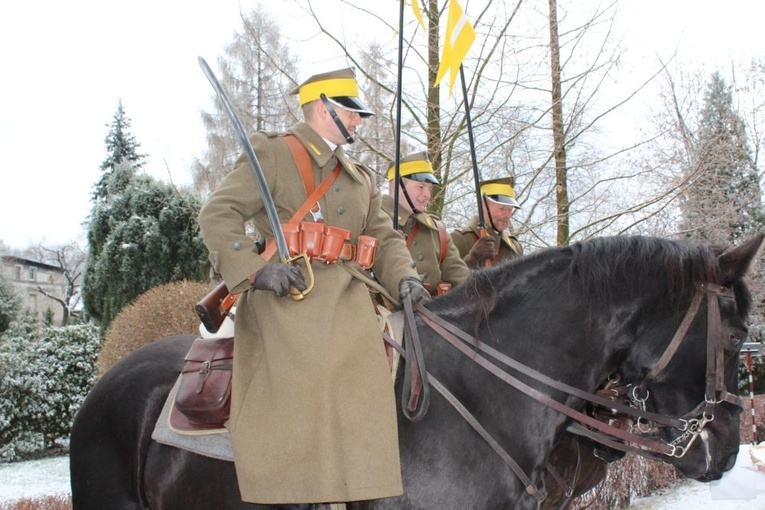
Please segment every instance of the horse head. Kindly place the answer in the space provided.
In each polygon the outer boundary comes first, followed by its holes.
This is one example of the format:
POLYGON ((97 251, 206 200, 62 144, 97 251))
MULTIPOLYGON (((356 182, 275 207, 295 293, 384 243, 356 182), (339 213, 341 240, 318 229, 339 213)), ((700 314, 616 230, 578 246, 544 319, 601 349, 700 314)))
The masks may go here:
MULTIPOLYGON (((660 291, 655 295, 647 295, 644 308, 633 317, 634 339, 617 371, 630 386, 630 397, 633 405, 668 418, 668 423, 639 418, 634 425, 646 437, 663 442, 668 448, 652 455, 673 464, 684 476, 705 482, 719 479, 723 473, 733 467, 739 447, 740 416, 743 405, 738 395, 738 368, 739 352, 747 336, 747 320, 751 299, 743 277, 757 258, 763 244, 763 234, 739 246, 728 250, 680 243, 669 249, 670 257, 665 257, 666 279, 642 286, 660 291)), ((640 277, 660 279, 661 275, 648 272, 640 277)))

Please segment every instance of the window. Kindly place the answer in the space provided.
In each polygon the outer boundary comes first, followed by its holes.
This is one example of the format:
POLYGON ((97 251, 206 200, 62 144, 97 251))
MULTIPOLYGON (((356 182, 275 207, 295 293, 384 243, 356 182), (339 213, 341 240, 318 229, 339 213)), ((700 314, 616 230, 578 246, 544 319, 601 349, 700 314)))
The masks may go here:
POLYGON ((29 281, 36 281, 37 272, 35 267, 30 267, 29 270, 29 281))
POLYGON ((15 268, 15 280, 17 280, 17 281, 22 279, 22 273, 23 267, 20 265, 16 265, 15 268))

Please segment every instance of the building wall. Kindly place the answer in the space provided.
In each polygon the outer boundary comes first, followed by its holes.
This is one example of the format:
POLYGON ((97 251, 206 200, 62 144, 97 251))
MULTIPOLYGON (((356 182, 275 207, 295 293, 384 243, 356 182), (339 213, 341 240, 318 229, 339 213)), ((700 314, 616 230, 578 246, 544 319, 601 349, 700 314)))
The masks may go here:
POLYGON ((56 267, 24 258, 12 256, 2 256, 2 269, 4 278, 12 284, 16 293, 22 301, 21 310, 29 310, 41 322, 50 309, 54 325, 60 325, 63 319, 63 310, 61 304, 45 295, 40 289, 44 290, 48 294, 64 301, 66 293, 66 280, 63 272, 56 267))

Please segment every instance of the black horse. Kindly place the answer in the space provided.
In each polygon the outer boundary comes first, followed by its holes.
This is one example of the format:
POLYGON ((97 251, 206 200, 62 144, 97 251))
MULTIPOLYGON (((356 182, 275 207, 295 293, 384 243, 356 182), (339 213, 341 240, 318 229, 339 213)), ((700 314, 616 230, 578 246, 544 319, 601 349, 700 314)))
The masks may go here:
MULTIPOLYGON (((482 437, 439 392, 432 391, 429 410, 417 423, 399 415, 400 448, 405 494, 399 498, 347 503, 350 509, 530 509, 539 507, 548 459, 574 417, 539 401, 547 397, 574 413, 591 407, 582 396, 566 392, 569 386, 590 394, 618 375, 648 418, 637 418, 644 440, 667 447, 652 455, 673 464, 684 476, 702 481, 716 480, 734 464, 739 445, 740 406, 736 402, 738 352, 745 339, 750 296, 742 279, 764 242, 761 235, 735 249, 724 250, 702 245, 641 237, 604 238, 547 250, 475 273, 464 285, 425 304, 429 312, 479 339, 479 347, 494 349, 531 369, 525 375, 506 367, 504 371, 522 384, 512 386, 477 362, 489 357, 483 349, 466 356, 425 324, 422 314, 416 319, 427 372, 456 398, 490 438, 482 437), (503 454, 511 458, 522 475, 509 468, 503 454), (565 386, 544 384, 545 375, 565 386)), ((74 422, 70 450, 73 509, 238 509, 263 507, 240 502, 233 463, 211 459, 154 442, 150 436, 165 399, 178 374, 193 337, 181 336, 156 341, 123 359, 103 376, 84 402, 74 422)), ((606 434, 611 446, 632 444, 642 451, 650 448, 606 434)), ((397 394, 404 384, 400 373, 396 383, 397 394)), ((582 430, 595 431, 591 423, 582 430)))

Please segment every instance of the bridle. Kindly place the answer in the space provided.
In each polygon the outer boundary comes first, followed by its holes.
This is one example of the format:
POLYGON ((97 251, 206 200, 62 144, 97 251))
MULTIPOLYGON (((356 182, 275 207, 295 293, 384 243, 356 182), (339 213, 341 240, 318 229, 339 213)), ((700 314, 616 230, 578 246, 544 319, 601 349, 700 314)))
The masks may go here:
POLYGON ((543 404, 571 418, 574 423, 568 427, 571 432, 585 436, 612 448, 654 458, 663 456, 682 458, 707 424, 714 420, 714 409, 724 401, 743 407, 741 398, 727 391, 724 384, 724 338, 718 297, 734 298, 733 290, 714 283, 700 283, 697 287, 691 303, 679 327, 659 360, 638 384, 626 386, 626 391, 613 391, 610 397, 601 392, 589 393, 551 378, 514 360, 437 316, 419 304, 414 307, 409 299, 404 299, 405 334, 406 352, 394 345, 406 359, 402 399, 404 414, 415 422, 423 417, 429 404, 428 385, 433 386, 486 441, 523 483, 528 493, 541 502, 547 493, 534 482, 465 407, 440 383, 430 374, 426 372, 414 315, 415 308, 423 323, 476 363, 504 382, 543 404), (647 411, 645 404, 649 396, 647 387, 667 366, 678 350, 699 310, 704 297, 707 302, 707 345, 705 398, 695 408, 679 419, 647 411), (523 382, 497 365, 504 365, 548 387, 578 398, 609 411, 605 417, 596 417, 565 405, 523 382), (680 433, 673 441, 665 442, 646 435, 657 427, 677 429, 680 433), (626 401, 617 396, 628 394, 626 401))

